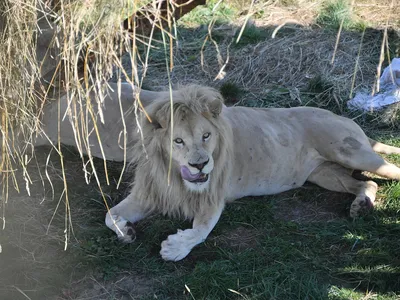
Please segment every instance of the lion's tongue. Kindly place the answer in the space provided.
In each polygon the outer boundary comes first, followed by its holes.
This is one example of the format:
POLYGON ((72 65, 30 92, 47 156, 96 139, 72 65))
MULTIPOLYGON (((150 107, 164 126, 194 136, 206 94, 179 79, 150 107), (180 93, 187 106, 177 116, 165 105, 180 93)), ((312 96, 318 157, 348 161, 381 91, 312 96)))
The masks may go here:
POLYGON ((181 174, 182 178, 189 181, 193 181, 199 179, 201 175, 201 172, 200 172, 196 174, 191 174, 189 170, 186 166, 181 166, 181 174))

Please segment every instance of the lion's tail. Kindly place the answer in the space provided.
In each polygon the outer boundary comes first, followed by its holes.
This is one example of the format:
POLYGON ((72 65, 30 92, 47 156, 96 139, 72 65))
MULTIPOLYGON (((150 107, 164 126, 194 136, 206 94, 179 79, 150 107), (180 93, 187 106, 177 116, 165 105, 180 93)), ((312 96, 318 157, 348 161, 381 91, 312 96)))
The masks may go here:
POLYGON ((369 141, 374 151, 378 153, 385 154, 400 154, 400 148, 387 145, 374 140, 369 138, 369 141))

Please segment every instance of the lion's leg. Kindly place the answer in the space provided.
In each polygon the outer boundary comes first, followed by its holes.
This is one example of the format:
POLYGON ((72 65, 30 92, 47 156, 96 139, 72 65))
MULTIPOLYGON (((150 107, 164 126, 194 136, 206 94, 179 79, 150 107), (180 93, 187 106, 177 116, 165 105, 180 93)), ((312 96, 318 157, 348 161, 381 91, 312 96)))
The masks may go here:
POLYGON ((400 148, 396 147, 395 147, 381 143, 370 138, 368 138, 368 139, 373 150, 378 153, 385 154, 400 154, 400 148))
POLYGON ((352 203, 350 210, 350 216, 354 218, 358 216, 362 209, 372 206, 376 197, 377 187, 378 187, 376 183, 372 181, 359 181, 351 176, 352 170, 345 168, 338 164, 330 162, 325 162, 314 170, 307 180, 329 190, 340 192, 347 192, 356 195, 356 199, 352 203))
POLYGON ((376 174, 383 177, 396 180, 400 180, 400 168, 384 160, 381 156, 374 152, 372 148, 368 144, 368 147, 362 147, 358 150, 352 150, 346 149, 340 153, 336 153, 334 160, 338 163, 351 169, 366 171, 376 174))
POLYGON ((192 229, 180 230, 175 234, 168 236, 168 238, 162 242, 161 247, 160 253, 163 259, 169 261, 178 261, 184 258, 189 254, 193 247, 204 241, 215 226, 219 219, 223 210, 223 205, 220 206, 210 210, 203 214, 195 216, 192 229))
POLYGON ((135 199, 134 195, 131 193, 122 201, 114 207, 110 209, 106 216, 105 222, 108 227, 116 233, 119 239, 123 242, 130 243, 134 241, 136 237, 135 235, 135 231, 132 224, 144 218, 148 215, 148 211, 141 206, 135 199))

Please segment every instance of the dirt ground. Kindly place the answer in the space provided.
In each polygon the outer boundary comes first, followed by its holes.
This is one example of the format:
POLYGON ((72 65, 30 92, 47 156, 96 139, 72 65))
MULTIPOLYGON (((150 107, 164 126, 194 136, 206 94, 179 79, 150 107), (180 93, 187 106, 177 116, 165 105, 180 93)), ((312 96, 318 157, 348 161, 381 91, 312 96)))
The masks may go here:
MULTIPOLYGON (((118 278, 113 278, 112 283, 105 283, 96 271, 88 269, 85 260, 81 257, 84 253, 76 254, 76 249, 80 247, 78 240, 75 236, 75 231, 90 234, 90 222, 86 221, 88 211, 84 208, 91 205, 90 214, 96 214, 95 218, 98 222, 97 226, 103 226, 103 221, 106 211, 96 184, 92 178, 91 183, 87 186, 82 170, 82 163, 78 155, 69 149, 65 149, 66 174, 69 187, 68 192, 71 203, 72 224, 77 228, 69 228, 65 231, 65 217, 66 205, 62 197, 64 188, 59 156, 54 154, 49 157, 50 147, 39 147, 36 153, 36 162, 31 163, 28 171, 32 184, 29 185, 30 196, 25 188, 25 183, 20 172, 16 174, 18 181, 20 192, 10 188, 8 203, 6 207, 6 217, 5 230, 0 231, 1 256, 0 263, 0 298, 5 300, 12 299, 110 299, 112 293, 141 295, 146 292, 151 284, 151 280, 130 274, 127 276, 122 273, 118 278), (68 245, 65 250, 65 239, 68 238, 68 245), (48 177, 52 179, 50 184, 46 177, 46 172, 48 177)), ((123 167, 116 163, 114 180, 118 177, 118 173, 123 167)), ((112 197, 119 198, 119 193, 114 191, 112 197)), ((123 184, 121 190, 126 190, 127 186, 123 184)))

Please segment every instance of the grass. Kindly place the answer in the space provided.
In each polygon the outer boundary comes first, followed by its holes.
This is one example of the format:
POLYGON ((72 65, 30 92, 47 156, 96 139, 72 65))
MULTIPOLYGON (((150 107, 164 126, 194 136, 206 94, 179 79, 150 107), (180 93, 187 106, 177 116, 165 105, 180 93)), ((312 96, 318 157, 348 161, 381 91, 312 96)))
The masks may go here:
MULTIPOLYGON (((156 215, 138 224, 138 237, 134 244, 126 245, 119 243, 114 234, 103 225, 105 210, 99 199, 97 185, 93 182, 88 186, 79 183, 84 177, 79 173, 80 159, 72 153, 66 158, 68 179, 76 184, 71 190, 71 204, 76 238, 71 241, 67 255, 52 263, 50 270, 62 270, 69 275, 62 299, 78 299, 95 295, 110 299, 120 299, 124 296, 142 299, 276 299, 363 299, 368 295, 377 299, 397 299, 400 292, 400 261, 398 257, 400 225, 398 220, 400 185, 394 182, 381 181, 379 206, 373 213, 353 221, 347 217, 352 196, 327 191, 312 185, 277 195, 262 197, 248 197, 228 205, 216 227, 206 242, 196 247, 186 259, 178 263, 165 262, 159 257, 160 243, 178 228, 188 228, 190 223, 156 215)), ((42 219, 48 219, 55 204, 46 197, 45 206, 31 203, 30 210, 39 214, 42 219)), ((53 224, 50 238, 62 237, 63 219, 63 212, 59 211, 53 224)), ((32 265, 33 270, 40 270, 49 259, 36 252, 38 248, 37 227, 32 250, 41 261, 32 265)), ((104 186, 111 205, 123 198, 123 194, 112 186, 104 186)), ((396 145, 400 145, 400 139, 394 135, 387 135, 380 140, 396 145)), ((60 193, 63 187, 62 180, 54 177, 55 193, 60 193)), ((111 179, 117 176, 121 166, 114 164, 109 175, 111 179)), ((24 239, 32 239, 27 232, 21 231, 18 236, 24 239)), ((56 172, 58 161, 54 156, 51 160, 56 172)), ((39 164, 44 162, 45 152, 38 157, 39 164)), ((400 157, 392 156, 390 160, 399 164, 400 157)), ((10 236, 10 243, 20 244, 16 238, 10 236)), ((102 165, 101 160, 96 160, 96 164, 102 165)), ((14 229, 18 230, 19 220, 14 229)), ((33 296, 32 292, 27 291, 28 295, 33 296)), ((59 243, 58 250, 62 254, 59 243)))
POLYGON ((219 87, 219 91, 225 99, 226 103, 236 103, 243 92, 239 86, 234 83, 230 82, 226 82, 219 87))
POLYGON ((327 191, 311 186, 273 196, 242 199, 227 207, 214 231, 206 242, 195 248, 186 260, 176 263, 167 263, 162 261, 158 253, 161 241, 178 228, 187 228, 191 224, 181 221, 155 216, 139 224, 138 240, 132 245, 123 245, 117 241, 113 233, 102 226, 103 213, 100 204, 81 197, 80 212, 74 212, 76 228, 87 228, 76 232, 77 241, 71 252, 73 259, 101 276, 97 280, 113 281, 124 273, 152 279, 151 292, 159 299, 218 299, 246 298, 244 299, 350 299, 363 299, 367 293, 379 295, 380 299, 396 299, 400 290, 400 261, 397 254, 400 246, 397 238, 400 233, 398 218, 400 207, 398 199, 399 187, 397 183, 381 184, 380 194, 384 196, 384 201, 374 213, 353 221, 346 217, 352 197, 327 191), (300 218, 296 219, 299 210, 301 214, 300 218), (185 286, 189 288, 191 296, 185 286))
POLYGON ((214 19, 218 23, 225 23, 231 21, 236 16, 237 12, 235 8, 225 2, 220 2, 216 0, 207 1, 206 5, 197 8, 193 11, 186 15, 181 18, 179 22, 186 27, 196 27, 200 25, 208 25, 214 19), (217 9, 213 8, 217 7, 217 9))
POLYGON ((338 29, 342 26, 343 29, 348 30, 356 29, 361 30, 367 26, 362 22, 356 20, 351 7, 350 1, 346 0, 328 0, 325 4, 320 11, 316 21, 320 25, 329 28, 338 29))
MULTIPOLYGON (((53 296, 63 299, 360 299, 400 299, 400 276, 399 243, 400 183, 381 180, 376 211, 354 221, 347 217, 353 196, 326 191, 311 185, 277 195, 245 198, 228 205, 216 227, 206 241, 194 249, 186 259, 178 263, 163 262, 159 254, 161 242, 178 229, 189 228, 191 223, 155 215, 137 225, 138 238, 132 245, 122 245, 104 224, 105 209, 95 180, 88 185, 84 183, 81 161, 75 152, 64 151, 72 220, 74 231, 67 250, 63 253, 65 214, 64 207, 58 209, 48 232, 47 227, 64 188, 58 156, 52 155, 48 171, 53 183, 56 197, 52 199, 51 187, 46 183, 44 192, 37 170, 30 164, 31 180, 37 183, 30 199, 23 192, 10 195, 9 224, 4 232, 6 240, 0 239, 6 259, 0 259, 0 295, 6 299, 21 297, 21 293, 11 286, 17 286, 32 299, 44 299, 53 296)), ((286 6, 291 11, 306 4, 300 1, 277 1, 277 6, 266 7, 256 12, 254 18, 263 23, 245 27, 239 47, 227 46, 235 38, 242 25, 237 22, 248 7, 221 2, 219 11, 211 11, 218 1, 209 1, 206 7, 200 7, 180 20, 178 29, 179 45, 173 52, 174 68, 171 73, 173 83, 201 83, 217 87, 225 97, 236 104, 255 107, 313 106, 326 108, 341 114, 351 116, 374 138, 400 147, 400 137, 395 114, 393 124, 382 121, 377 114, 350 113, 346 108, 355 63, 361 39, 348 3, 341 0, 323 8, 316 6, 317 22, 321 28, 298 26, 290 30, 281 30, 273 40, 270 33, 277 27, 269 19, 269 13, 286 6), (215 16, 218 22, 213 31, 218 48, 209 40, 202 51, 205 64, 201 65, 201 48, 208 33, 206 26, 215 16), (344 18, 344 25, 334 66, 330 64, 336 37, 335 29, 344 18), (218 50, 223 62, 229 57, 225 76, 220 80, 214 80, 221 66, 217 58, 218 50)), ((355 84, 356 90, 372 86, 380 51, 381 28, 365 32, 355 84)), ((153 41, 145 85, 154 90, 167 86, 164 51, 162 43, 153 41)), ((130 177, 126 177, 120 190, 105 183, 101 160, 95 159, 108 205, 112 206, 122 199, 129 189, 130 177)), ((110 166, 109 175, 111 183, 118 179, 122 165, 117 163, 110 166)), ((43 176, 48 149, 36 152, 43 176)), ((388 160, 400 165, 400 157, 392 156, 388 160)), ((139 44, 138 49, 143 54, 147 49, 139 44)))
MULTIPOLYGON (((248 24, 244 29, 238 41, 235 45, 240 46, 255 44, 256 44, 264 40, 269 36, 271 35, 271 31, 262 28, 258 28, 258 27, 252 24, 248 24)), ((235 36, 236 41, 239 37, 239 33, 235 36)))

